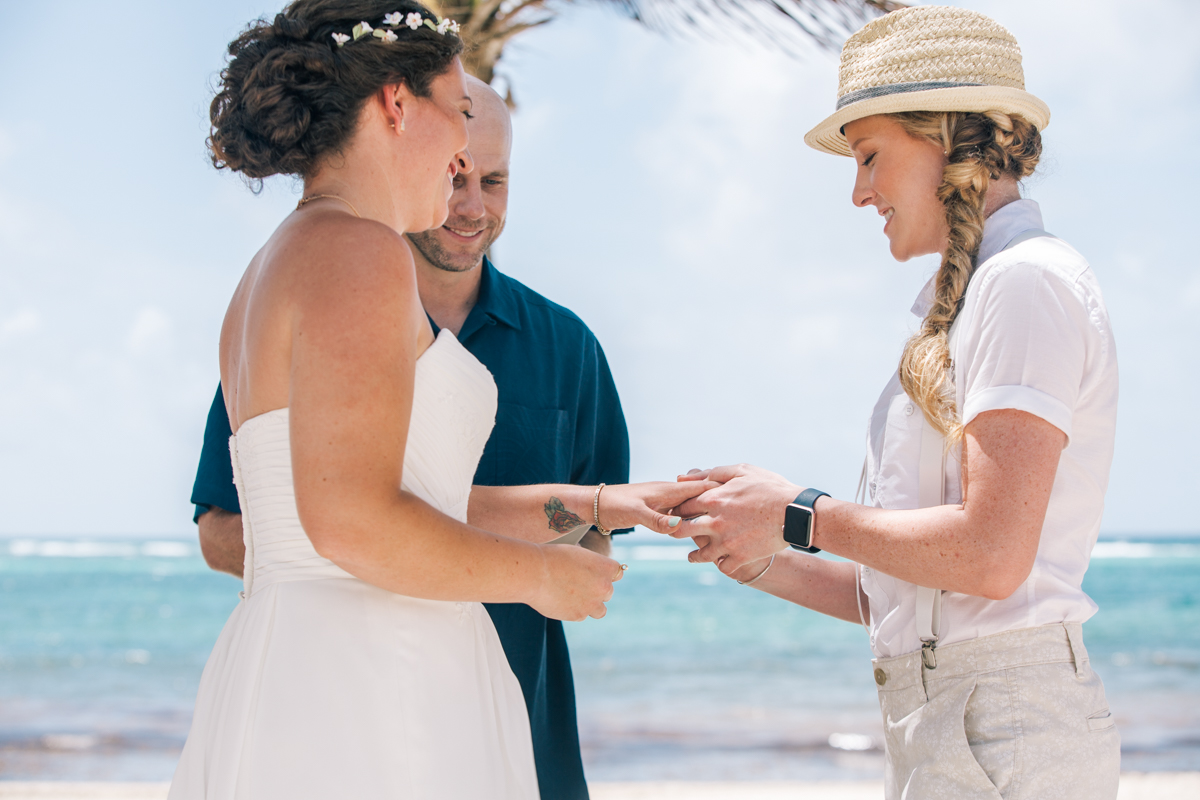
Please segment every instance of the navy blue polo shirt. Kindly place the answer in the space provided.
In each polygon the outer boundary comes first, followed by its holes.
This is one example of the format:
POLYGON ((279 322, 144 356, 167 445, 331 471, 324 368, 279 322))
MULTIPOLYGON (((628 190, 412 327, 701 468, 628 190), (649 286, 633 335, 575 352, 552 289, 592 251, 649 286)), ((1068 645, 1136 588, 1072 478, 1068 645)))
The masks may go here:
MULTIPOLYGON (((557 483, 584 484, 626 484, 629 474, 629 446, 627 429, 616 388, 601 347, 587 326, 574 314, 500 272, 485 257, 479 298, 460 331, 459 341, 491 371, 499 388, 496 423, 479 464, 474 483, 494 486, 557 483)), ((579 746, 573 679, 562 622, 547 619, 524 604, 486 604, 511 666, 522 687, 528 708, 541 795, 544 800, 584 800, 588 797, 579 746)), ((227 442, 231 433, 220 386, 208 417, 200 464, 192 495, 197 517, 211 506, 239 512, 227 442)))

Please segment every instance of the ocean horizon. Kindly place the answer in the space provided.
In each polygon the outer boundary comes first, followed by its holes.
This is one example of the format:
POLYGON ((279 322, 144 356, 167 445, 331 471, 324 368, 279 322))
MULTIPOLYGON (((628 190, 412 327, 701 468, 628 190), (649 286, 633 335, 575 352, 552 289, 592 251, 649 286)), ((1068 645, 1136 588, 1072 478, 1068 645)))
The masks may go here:
MULTIPOLYGON (((871 779, 882 775, 881 727, 865 632, 859 626, 840 622, 739 586, 709 566, 685 561, 691 546, 641 531, 616 541, 613 556, 630 565, 604 619, 566 625, 575 673, 581 735, 588 778, 596 781, 871 779)), ((238 599, 240 580, 207 570, 194 536, 0 536, 0 780, 169 780, 186 735, 199 676, 217 635, 238 599)), ((1123 738, 1123 769, 1133 771, 1200 771, 1200 533, 1104 533, 1083 586, 1101 609, 1084 627, 1085 643, 1105 686, 1123 738)))

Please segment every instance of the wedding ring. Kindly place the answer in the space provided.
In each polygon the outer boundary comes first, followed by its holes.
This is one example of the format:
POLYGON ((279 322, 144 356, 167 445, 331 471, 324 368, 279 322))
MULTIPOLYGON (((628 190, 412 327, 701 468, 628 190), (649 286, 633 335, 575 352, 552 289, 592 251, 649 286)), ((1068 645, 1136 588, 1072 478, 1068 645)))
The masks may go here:
POLYGON ((628 565, 626 564, 620 564, 620 567, 622 571, 624 571, 628 569, 628 565))

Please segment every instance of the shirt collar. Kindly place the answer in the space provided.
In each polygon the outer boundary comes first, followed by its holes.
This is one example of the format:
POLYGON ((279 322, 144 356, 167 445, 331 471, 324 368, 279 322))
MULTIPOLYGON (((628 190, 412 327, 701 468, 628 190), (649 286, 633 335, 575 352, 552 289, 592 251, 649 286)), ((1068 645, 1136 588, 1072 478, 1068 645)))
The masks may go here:
POLYGON ((460 332, 460 340, 464 339, 486 324, 503 324, 515 330, 521 330, 519 303, 511 281, 499 272, 485 255, 483 262, 479 295, 460 332))
POLYGON ((1041 230, 1043 223, 1039 205, 1034 200, 1022 199, 1010 203, 995 211, 985 222, 983 238, 980 247, 977 264, 981 265, 1007 247, 1016 237, 1031 230, 1041 230))
MULTIPOLYGON (((985 221, 983 237, 980 246, 977 265, 981 265, 1002 251, 1017 237, 1030 230, 1042 230, 1043 222, 1039 205, 1034 200, 1022 199, 1010 203, 997 210, 985 221)), ((911 309, 912 313, 921 318, 925 317, 933 304, 936 276, 936 272, 920 291, 911 309)))

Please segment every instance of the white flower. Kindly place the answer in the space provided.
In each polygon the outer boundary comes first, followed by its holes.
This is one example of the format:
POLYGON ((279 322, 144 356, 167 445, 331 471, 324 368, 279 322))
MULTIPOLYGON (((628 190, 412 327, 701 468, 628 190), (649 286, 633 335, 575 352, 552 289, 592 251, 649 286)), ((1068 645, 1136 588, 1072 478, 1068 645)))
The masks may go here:
POLYGON ((412 12, 407 15, 405 22, 411 30, 417 30, 420 26, 422 22, 422 15, 416 12, 412 12))
POLYGON ((350 36, 340 33, 332 33, 332 37, 336 42, 338 47, 342 47, 346 42, 350 41, 350 36))
POLYGON ((354 27, 352 32, 355 40, 372 33, 374 29, 367 22, 363 21, 354 27))
POLYGON ((395 27, 402 24, 402 14, 399 12, 392 12, 394 13, 385 14, 384 19, 384 24, 395 27))
POLYGON ((438 24, 436 29, 438 33, 444 35, 449 27, 452 20, 445 18, 440 20, 438 24))
POLYGON ((385 31, 381 37, 384 43, 392 43, 398 40, 398 36, 392 31, 388 30, 389 31, 385 31))
POLYGON ((458 21, 454 20, 449 20, 449 25, 448 27, 451 32, 458 35, 460 31, 460 25, 458 21))

